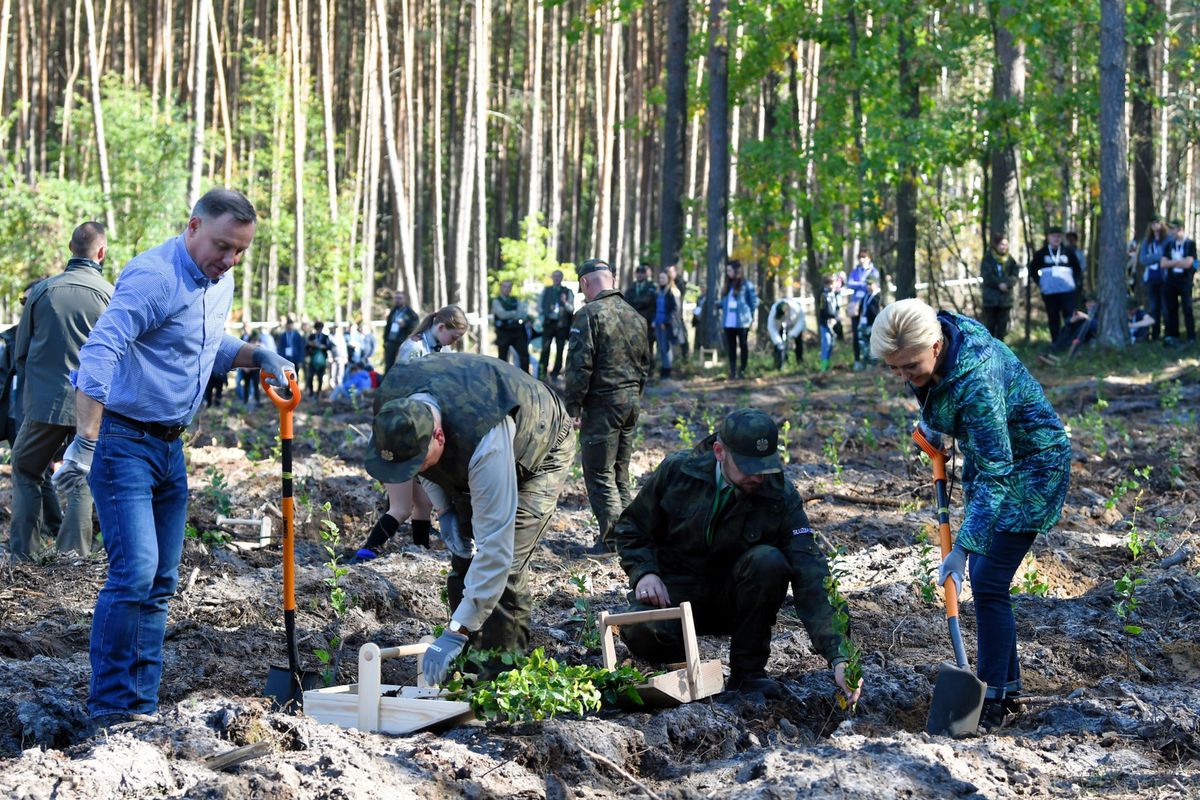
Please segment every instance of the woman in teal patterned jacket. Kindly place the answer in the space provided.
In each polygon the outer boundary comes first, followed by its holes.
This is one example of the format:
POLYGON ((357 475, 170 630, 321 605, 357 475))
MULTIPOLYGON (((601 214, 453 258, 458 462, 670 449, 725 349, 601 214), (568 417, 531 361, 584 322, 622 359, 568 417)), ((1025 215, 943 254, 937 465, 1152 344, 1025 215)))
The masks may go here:
POLYGON ((963 455, 964 516, 953 549, 941 566, 939 584, 951 575, 960 587, 968 564, 974 596, 978 646, 977 673, 987 687, 983 726, 998 726, 1007 711, 1016 711, 1021 688, 1015 626, 1009 592, 1012 579, 1038 534, 1048 531, 1059 519, 1069 483, 1071 446, 1063 425, 1038 383, 1007 346, 992 337, 979 322, 950 312, 937 313, 921 300, 911 299, 896 302, 882 310, 874 325, 870 349, 908 383, 921 405, 921 420, 932 430, 954 437, 963 455))

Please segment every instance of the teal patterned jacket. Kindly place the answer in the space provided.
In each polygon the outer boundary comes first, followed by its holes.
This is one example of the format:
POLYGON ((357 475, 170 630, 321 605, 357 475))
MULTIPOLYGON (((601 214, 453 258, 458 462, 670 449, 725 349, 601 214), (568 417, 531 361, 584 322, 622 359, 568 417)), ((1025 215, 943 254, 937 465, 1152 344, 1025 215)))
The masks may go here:
POLYGON ((1013 532, 1045 533, 1057 522, 1065 499, 1070 477, 1071 445, 1063 425, 1039 384, 1007 346, 992 337, 982 325, 973 319, 943 311, 938 314, 947 341, 946 376, 930 387, 912 387, 922 406, 921 417, 930 428, 955 438, 963 456, 963 492, 966 502, 965 516, 956 540, 968 551, 987 554, 994 535, 1013 532))

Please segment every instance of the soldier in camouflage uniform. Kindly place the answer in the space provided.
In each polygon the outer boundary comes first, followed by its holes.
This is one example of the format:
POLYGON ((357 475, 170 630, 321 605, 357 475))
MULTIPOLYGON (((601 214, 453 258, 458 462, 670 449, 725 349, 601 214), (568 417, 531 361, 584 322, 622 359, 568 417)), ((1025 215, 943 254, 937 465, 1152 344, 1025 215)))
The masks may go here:
POLYGON ((599 553, 611 551, 610 535, 612 527, 629 500, 629 466, 633 436, 639 413, 640 398, 651 366, 644 320, 614 287, 615 276, 606 262, 591 258, 578 269, 580 288, 588 301, 572 318, 564 397, 568 413, 575 419, 580 430, 581 461, 590 504, 598 523, 599 535, 592 549, 599 553))
MULTIPOLYGON (((836 684, 856 702, 861 686, 852 695, 845 684, 845 661, 823 584, 830 572, 814 538, 798 492, 782 473, 776 424, 762 411, 743 409, 726 416, 718 430, 690 451, 679 451, 665 458, 620 518, 613 533, 617 551, 633 590, 629 596, 635 610, 673 606, 687 600, 692 604, 699 633, 731 634, 729 688, 778 696, 782 687, 766 676, 772 630, 791 583, 796 608, 815 650, 833 666, 836 684)), ((681 627, 673 621, 622 626, 621 637, 634 654, 658 664, 684 660, 681 627)))
POLYGON ((434 353, 390 372, 376 395, 371 454, 364 463, 369 473, 381 482, 400 484, 411 494, 412 481, 418 478, 439 515, 441 535, 452 555, 447 587, 452 613, 448 627, 426 654, 423 674, 432 685, 444 683, 451 661, 470 643, 473 647, 523 650, 527 647, 531 608, 528 584, 529 559, 555 508, 575 450, 571 421, 562 403, 550 388, 512 365, 482 355, 434 353))

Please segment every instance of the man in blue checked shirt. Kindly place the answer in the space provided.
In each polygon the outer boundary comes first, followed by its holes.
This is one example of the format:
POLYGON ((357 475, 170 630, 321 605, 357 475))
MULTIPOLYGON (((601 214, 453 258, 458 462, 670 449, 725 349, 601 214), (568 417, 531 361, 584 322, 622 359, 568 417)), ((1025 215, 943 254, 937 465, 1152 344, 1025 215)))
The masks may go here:
POLYGON ((108 578, 97 599, 90 642, 91 677, 89 711, 98 730, 123 722, 153 720, 157 707, 168 602, 176 589, 187 508, 188 486, 180 436, 197 411, 210 375, 237 367, 261 369, 278 377, 295 370, 293 363, 270 350, 245 343, 223 332, 235 292, 234 280, 224 278, 251 244, 256 228, 256 210, 240 192, 216 188, 199 199, 183 234, 134 257, 121 272, 111 302, 80 351, 80 368, 75 376, 76 434, 53 481, 60 494, 86 479, 92 491, 108 558, 108 578))

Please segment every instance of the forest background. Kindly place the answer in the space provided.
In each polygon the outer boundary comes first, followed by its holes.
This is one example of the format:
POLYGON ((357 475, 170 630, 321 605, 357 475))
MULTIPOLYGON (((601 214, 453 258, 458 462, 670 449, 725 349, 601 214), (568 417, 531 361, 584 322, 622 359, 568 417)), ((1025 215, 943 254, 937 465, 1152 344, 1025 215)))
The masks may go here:
POLYGON ((260 210, 259 235, 236 274, 238 319, 272 323, 282 318, 375 319, 390 288, 406 288, 421 311, 458 301, 478 320, 498 277, 542 279, 556 266, 595 256, 612 260, 625 284, 636 263, 680 263, 696 282, 714 281, 726 253, 749 265, 763 298, 815 292, 823 272, 847 268, 860 246, 871 250, 896 296, 911 296, 920 281, 929 300, 972 307, 972 294, 945 290, 977 272, 988 230, 1006 230, 1022 263, 1049 223, 1079 231, 1089 254, 1089 287, 1123 294, 1125 244, 1155 216, 1182 218, 1194 233, 1200 192, 1196 160, 1200 6, 1190 0, 953 2, 930 0, 779 0, 775 2, 604 0, 0 0, 0 320, 19 315, 16 298, 27 280, 60 270, 74 224, 100 218, 110 226, 109 270, 180 230, 193 200, 213 184, 244 190, 260 210))

